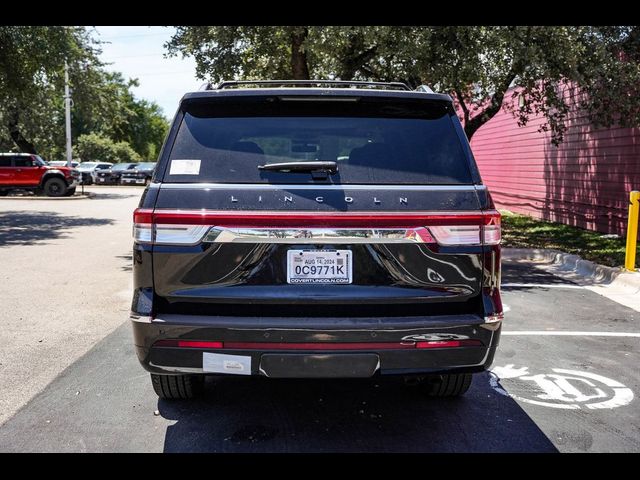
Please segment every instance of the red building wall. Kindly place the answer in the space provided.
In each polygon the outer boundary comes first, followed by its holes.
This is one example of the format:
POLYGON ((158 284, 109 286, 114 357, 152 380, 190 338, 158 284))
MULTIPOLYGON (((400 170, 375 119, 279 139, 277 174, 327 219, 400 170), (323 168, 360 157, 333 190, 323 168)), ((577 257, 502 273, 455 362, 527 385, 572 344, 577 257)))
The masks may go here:
POLYGON ((597 129, 590 125, 584 113, 573 107, 568 119, 568 127, 563 143, 556 147, 550 142, 550 133, 537 131, 543 122, 543 118, 532 118, 525 127, 519 127, 512 115, 504 109, 476 132, 470 142, 484 182, 488 185, 498 208, 607 233, 625 234, 630 190, 640 190, 640 128, 619 128, 597 129))

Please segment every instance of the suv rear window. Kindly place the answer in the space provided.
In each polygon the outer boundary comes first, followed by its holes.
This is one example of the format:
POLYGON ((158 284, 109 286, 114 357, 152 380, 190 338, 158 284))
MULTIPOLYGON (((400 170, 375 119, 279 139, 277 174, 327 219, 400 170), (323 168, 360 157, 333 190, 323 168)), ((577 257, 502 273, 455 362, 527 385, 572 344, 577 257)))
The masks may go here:
POLYGON ((252 109, 248 104, 236 109, 226 106, 215 108, 215 104, 193 105, 185 112, 170 154, 170 160, 199 160, 198 174, 192 170, 171 174, 172 168, 166 167, 163 182, 263 183, 286 184, 312 182, 310 173, 289 173, 259 170, 257 166, 272 163, 310 161, 335 161, 338 165, 338 173, 331 176, 331 183, 355 184, 472 184, 469 162, 453 122, 458 121, 446 105, 440 103, 414 102, 408 105, 389 102, 379 105, 327 101, 323 102, 276 102, 268 108, 261 104, 252 109))

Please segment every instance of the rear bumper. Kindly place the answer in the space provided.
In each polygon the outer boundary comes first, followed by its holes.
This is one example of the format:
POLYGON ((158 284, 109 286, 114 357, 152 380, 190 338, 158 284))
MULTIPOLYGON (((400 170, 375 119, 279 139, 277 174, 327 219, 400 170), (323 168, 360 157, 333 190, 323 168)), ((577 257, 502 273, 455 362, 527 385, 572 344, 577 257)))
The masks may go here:
POLYGON ((146 180, 147 181, 146 177, 144 178, 134 178, 128 177, 130 178, 121 178, 120 181, 123 184, 135 184, 140 185, 145 184, 146 180))
POLYGON ((97 177, 95 183, 98 184, 114 184, 118 183, 118 179, 115 179, 111 177, 97 177))
POLYGON ((458 372, 477 372, 485 370, 491 365, 499 339, 501 323, 485 324, 480 316, 470 315, 393 318, 287 318, 219 317, 182 315, 167 315, 154 319, 131 315, 134 339, 138 360, 146 370, 156 374, 202 373, 225 374, 219 370, 211 370, 210 362, 232 357, 217 357, 221 354, 240 357, 245 366, 243 374, 297 378, 364 377, 380 374, 408 374, 458 372), (420 340, 440 338, 479 340, 482 345, 418 349, 410 346, 420 340), (201 348, 154 345, 161 340, 184 340, 212 342, 222 342, 223 348, 201 348), (269 343, 301 345, 295 349, 268 346, 269 343), (344 349, 338 345, 343 343, 358 344, 354 349, 344 349), (254 344, 238 349, 237 344, 254 344), (234 348, 224 347, 225 342, 234 348), (392 346, 402 343, 402 348, 392 346))

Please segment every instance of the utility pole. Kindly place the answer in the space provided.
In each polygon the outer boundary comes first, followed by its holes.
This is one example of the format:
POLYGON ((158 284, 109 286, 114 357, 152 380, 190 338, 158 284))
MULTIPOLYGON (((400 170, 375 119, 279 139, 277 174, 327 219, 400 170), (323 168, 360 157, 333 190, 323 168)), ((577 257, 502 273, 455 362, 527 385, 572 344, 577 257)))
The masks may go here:
POLYGON ((65 108, 66 152, 67 167, 72 167, 72 150, 71 127, 71 99, 69 86, 69 82, 68 65, 65 59, 65 108))

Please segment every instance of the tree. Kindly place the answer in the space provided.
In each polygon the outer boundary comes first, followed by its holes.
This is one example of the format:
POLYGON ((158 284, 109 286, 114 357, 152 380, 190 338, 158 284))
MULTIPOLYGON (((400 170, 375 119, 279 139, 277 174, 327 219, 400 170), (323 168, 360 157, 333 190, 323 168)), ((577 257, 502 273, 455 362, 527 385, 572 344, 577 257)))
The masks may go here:
POLYGON ((74 154, 82 159, 82 161, 99 161, 116 163, 121 162, 139 162, 141 159, 140 155, 133 149, 129 143, 123 141, 119 142, 114 142, 109 138, 101 134, 92 133, 78 136, 74 150, 74 154))
POLYGON ((55 137, 58 107, 62 101, 61 96, 58 92, 62 92, 64 65, 65 60, 69 61, 71 78, 78 84, 83 84, 87 76, 91 77, 91 70, 100 66, 94 44, 84 27, 38 26, 1 26, 0 32, 0 124, 4 131, 5 138, 9 137, 22 152, 37 153, 37 144, 50 144, 50 140, 55 137))
POLYGON ((160 107, 156 103, 145 100, 137 100, 131 91, 132 87, 139 86, 136 79, 125 81, 120 73, 105 73, 106 80, 102 83, 102 94, 99 98, 101 108, 94 109, 102 113, 92 112, 89 116, 93 123, 77 130, 76 135, 95 131, 100 132, 116 142, 127 142, 144 159, 155 159, 158 153, 169 127, 160 107))
POLYGON ((123 163, 127 163, 140 162, 142 159, 140 155, 135 151, 129 143, 122 141, 113 144, 113 150, 115 157, 113 161, 115 163, 119 162, 123 163))
POLYGON ((561 143, 566 127, 565 120, 570 107, 564 91, 577 86, 584 95, 577 96, 578 105, 587 111, 592 122, 598 125, 609 126, 617 122, 627 126, 640 124, 640 100, 628 96, 637 90, 640 79, 640 64, 630 57, 625 58, 620 54, 633 29, 625 27, 611 27, 511 26, 507 27, 440 27, 428 30, 416 29, 414 37, 425 53, 417 55, 416 69, 423 77, 430 78, 440 90, 450 92, 460 107, 467 135, 470 139, 475 132, 502 108, 510 88, 517 87, 511 94, 521 96, 518 106, 511 109, 521 125, 526 124, 533 114, 542 114, 547 119, 540 129, 550 130, 552 141, 556 144, 561 143), (622 111, 633 113, 624 117, 615 114, 622 111))
POLYGON ((167 44, 170 56, 181 53, 185 56, 190 55, 196 58, 196 72, 199 77, 211 76, 216 81, 226 78, 240 77, 250 79, 264 78, 265 74, 271 78, 310 79, 310 70, 315 66, 315 59, 309 49, 310 35, 317 29, 306 26, 179 26, 175 35, 167 44))
POLYGON ((64 86, 64 62, 68 61, 74 107, 72 111, 72 135, 74 139, 93 132, 104 134, 114 142, 126 142, 142 157, 150 159, 156 157, 169 126, 157 104, 135 98, 130 88, 137 86, 137 79, 125 81, 120 73, 104 71, 104 65, 98 60, 99 46, 84 27, 30 27, 0 26, 0 146, 4 150, 15 148, 20 151, 40 154, 47 158, 62 158, 64 153, 65 137, 63 94, 64 86))
POLYGON ((451 26, 415 27, 385 26, 205 27, 179 26, 175 35, 166 45, 169 55, 194 56, 197 66, 197 75, 215 82, 230 78, 256 79, 265 78, 283 79, 334 78, 353 80, 403 81, 413 87, 425 83, 451 95, 458 105, 468 138, 505 106, 509 90, 515 86, 522 99, 512 113, 524 125, 533 114, 543 114, 547 122, 540 128, 550 130, 555 143, 562 141, 568 108, 563 89, 576 85, 583 93, 579 105, 586 110, 596 125, 609 126, 616 122, 625 126, 640 125, 640 95, 636 95, 640 84, 640 36, 638 28, 624 27, 499 26, 495 27, 451 26))

